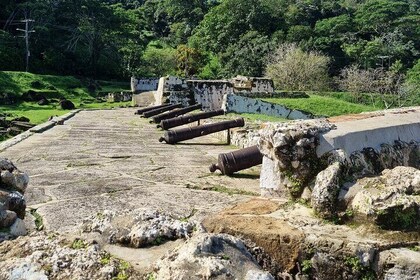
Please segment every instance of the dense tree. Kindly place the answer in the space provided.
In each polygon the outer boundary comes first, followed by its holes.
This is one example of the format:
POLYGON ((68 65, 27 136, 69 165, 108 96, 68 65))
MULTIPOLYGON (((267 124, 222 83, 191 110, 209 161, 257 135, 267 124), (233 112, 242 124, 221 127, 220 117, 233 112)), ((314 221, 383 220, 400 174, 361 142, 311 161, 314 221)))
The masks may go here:
POLYGON ((225 76, 247 75, 250 76, 262 76, 265 68, 265 61, 267 56, 273 48, 273 45, 270 41, 268 36, 262 35, 255 31, 249 31, 249 32, 241 36, 237 43, 231 44, 221 56, 224 67, 223 72, 225 76))
POLYGON ((270 34, 278 28, 276 19, 271 15, 266 7, 258 0, 240 1, 242 0, 225 0, 219 5, 210 10, 206 15, 195 31, 189 42, 195 47, 200 47, 206 50, 214 52, 222 52, 227 49, 230 45, 235 44, 243 35, 249 31, 257 31, 263 34, 270 34))
POLYGON ((410 71, 407 72, 407 78, 405 86, 405 89, 410 93, 414 94, 418 96, 420 91, 420 58, 410 71))
POLYGON ((391 27, 397 19, 406 14, 409 7, 407 3, 402 1, 386 0, 369 0, 362 4, 355 14, 355 21, 358 25, 361 31, 368 33, 380 34, 384 32, 389 32, 391 27))
POLYGON ((401 62, 403 72, 411 68, 420 57, 420 3, 415 0, 250 0, 74 0, 22 0, 18 1, 0 0, 0 70, 24 70, 25 41, 18 37, 23 33, 15 29, 24 27, 22 20, 28 18, 35 20, 29 24, 37 33, 30 33, 30 70, 34 72, 122 78, 135 74, 149 76, 170 74, 180 72, 185 76, 216 77, 236 75, 262 75, 267 63, 266 55, 280 44, 287 42, 296 44, 305 52, 318 51, 331 58, 329 75, 338 75, 345 67, 355 64, 364 69, 389 68, 397 61, 401 62))
POLYGON ((186 77, 190 77, 195 75, 198 73, 199 69, 203 63, 204 56, 198 49, 192 48, 185 45, 179 45, 176 50, 176 55, 177 67, 180 75, 186 77))
POLYGON ((219 79, 223 77, 223 75, 222 71, 223 71, 220 60, 217 56, 210 53, 208 53, 207 62, 203 68, 202 69, 198 76, 203 79, 219 79))
POLYGON ((9 70, 20 70, 24 67, 23 54, 20 53, 22 49, 18 46, 20 42, 9 33, 2 30, 0 30, 0 66, 7 66, 9 70))
POLYGON ((162 42, 158 41, 151 41, 148 45, 145 51, 141 60, 141 67, 134 73, 141 76, 150 77, 159 77, 170 74, 175 75, 176 73, 177 62, 176 57, 176 50, 162 42))

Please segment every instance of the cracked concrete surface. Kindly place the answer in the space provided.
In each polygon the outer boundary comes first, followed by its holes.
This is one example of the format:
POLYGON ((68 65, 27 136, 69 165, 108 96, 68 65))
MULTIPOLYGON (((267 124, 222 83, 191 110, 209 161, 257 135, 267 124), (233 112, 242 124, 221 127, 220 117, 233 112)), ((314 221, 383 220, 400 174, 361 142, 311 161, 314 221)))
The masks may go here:
POLYGON ((169 145, 157 142, 162 133, 146 120, 134 115, 135 109, 120 109, 115 110, 82 111, 70 120, 43 133, 34 135, 0 153, 1 157, 9 158, 22 170, 30 175, 30 185, 25 195, 28 207, 34 209, 43 217, 45 229, 64 233, 76 233, 82 220, 105 210, 116 210, 142 208, 158 209, 175 215, 184 216, 194 209, 198 210, 194 218, 200 220, 209 213, 214 213, 235 202, 245 199, 245 196, 200 190, 198 189, 221 186, 259 193, 258 166, 231 177, 208 173, 208 166, 216 161, 219 153, 231 151, 237 148, 223 144, 211 135, 183 142, 177 145, 169 145))

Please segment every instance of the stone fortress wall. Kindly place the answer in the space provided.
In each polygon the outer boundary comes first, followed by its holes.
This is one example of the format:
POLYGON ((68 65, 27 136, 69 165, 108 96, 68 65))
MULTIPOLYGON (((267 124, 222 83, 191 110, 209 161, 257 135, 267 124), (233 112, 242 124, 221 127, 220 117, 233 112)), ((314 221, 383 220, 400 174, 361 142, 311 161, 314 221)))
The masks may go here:
POLYGON ((138 93, 152 91, 156 91, 158 87, 159 79, 157 78, 141 78, 131 77, 131 81, 130 83, 131 87, 131 91, 134 93, 138 93))
POLYGON ((261 196, 307 201, 315 211, 319 217, 330 218, 336 217, 339 212, 348 211, 361 215, 385 228, 390 226, 385 221, 395 221, 397 216, 408 215, 407 224, 398 226, 408 230, 419 230, 420 201, 418 194, 420 190, 420 120, 420 107, 412 107, 323 119, 300 120, 284 123, 263 123, 256 128, 232 130, 232 143, 241 147, 257 145, 264 156, 260 177, 261 196), (378 179, 368 179, 379 175, 378 179))
POLYGON ((271 79, 239 76, 231 79, 219 80, 188 80, 173 76, 161 77, 157 84, 153 81, 137 79, 132 78, 132 87, 135 94, 133 97, 134 104, 143 105, 151 100, 156 105, 167 103, 181 103, 185 106, 197 103, 203 104, 203 111, 223 109, 227 112, 244 113, 258 113, 290 119, 309 119, 314 117, 311 114, 297 110, 293 110, 281 105, 273 104, 256 99, 262 97, 275 97, 274 86, 271 79), (144 98, 148 95, 148 99, 144 98))

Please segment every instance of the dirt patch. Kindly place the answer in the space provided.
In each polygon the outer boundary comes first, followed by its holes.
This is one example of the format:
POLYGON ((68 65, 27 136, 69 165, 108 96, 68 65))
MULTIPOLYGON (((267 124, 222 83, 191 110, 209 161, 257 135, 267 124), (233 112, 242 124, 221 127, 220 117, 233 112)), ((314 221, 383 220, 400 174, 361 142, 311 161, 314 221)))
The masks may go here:
POLYGON ((334 123, 338 122, 342 122, 349 121, 366 119, 380 116, 384 116, 384 114, 372 113, 370 114, 352 114, 339 116, 331 117, 327 119, 328 121, 334 123))
POLYGON ((225 215, 221 214, 213 217, 208 218, 203 221, 203 225, 206 230, 213 233, 225 233, 240 237, 247 239, 256 244, 256 246, 260 247, 277 262, 280 268, 285 271, 291 270, 295 265, 299 255, 300 247, 304 240, 304 234, 299 230, 290 226, 286 222, 270 217, 258 216, 254 217, 250 216, 239 216, 225 215))
POLYGON ((226 215, 260 215, 269 214, 274 212, 281 208, 281 207, 285 202, 276 201, 265 199, 253 199, 242 203, 236 204, 236 205, 223 211, 221 214, 226 215))

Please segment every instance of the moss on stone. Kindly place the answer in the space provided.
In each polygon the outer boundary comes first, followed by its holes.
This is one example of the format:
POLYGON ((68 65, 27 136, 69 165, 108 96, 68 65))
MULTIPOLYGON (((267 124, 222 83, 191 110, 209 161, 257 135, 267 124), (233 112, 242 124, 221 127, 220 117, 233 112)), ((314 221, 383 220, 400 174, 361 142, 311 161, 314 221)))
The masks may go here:
POLYGON ((418 207, 409 207, 404 209, 404 205, 401 205, 396 207, 390 208, 377 212, 377 217, 375 222, 383 229, 392 230, 420 230, 420 218, 419 211, 418 207))

